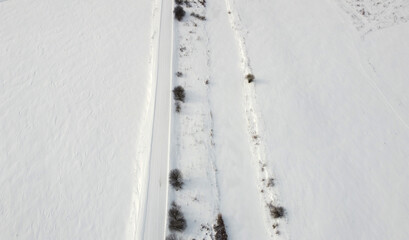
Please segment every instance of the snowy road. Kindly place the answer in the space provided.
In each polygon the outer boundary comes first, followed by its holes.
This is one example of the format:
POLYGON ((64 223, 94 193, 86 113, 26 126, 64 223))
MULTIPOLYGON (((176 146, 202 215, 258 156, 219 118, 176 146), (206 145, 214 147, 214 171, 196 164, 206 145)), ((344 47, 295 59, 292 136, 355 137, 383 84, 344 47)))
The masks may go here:
POLYGON ((157 57, 153 57, 156 62, 156 75, 153 76, 156 81, 156 86, 154 108, 154 120, 152 132, 151 155, 150 159, 148 187, 143 235, 143 239, 148 240, 159 240, 165 238, 166 223, 167 181, 169 150, 170 100, 172 70, 171 54, 172 48, 172 1, 164 1, 161 4, 161 14, 159 38, 158 53, 157 57))

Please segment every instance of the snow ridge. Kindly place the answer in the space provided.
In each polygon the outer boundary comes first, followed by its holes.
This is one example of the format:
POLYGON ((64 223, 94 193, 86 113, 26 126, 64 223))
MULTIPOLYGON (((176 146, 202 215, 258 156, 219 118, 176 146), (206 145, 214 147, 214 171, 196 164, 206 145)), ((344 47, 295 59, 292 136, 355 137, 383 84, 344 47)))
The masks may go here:
POLYGON ((160 24, 159 0, 155 0, 152 4, 151 25, 150 42, 149 46, 150 50, 149 63, 151 70, 149 80, 149 85, 147 88, 147 103, 142 114, 143 123, 139 131, 139 138, 136 145, 138 149, 136 159, 139 162, 135 163, 134 176, 134 181, 135 181, 133 193, 133 198, 130 219, 131 225, 128 231, 128 235, 132 236, 131 239, 142 239, 146 212, 146 207, 148 183, 149 160, 150 156, 152 136, 153 132, 153 121, 155 100, 155 96, 152 91, 156 88, 156 76, 158 52, 158 47, 160 24))
MULTIPOLYGON (((271 218, 270 213, 269 204, 280 207, 279 194, 274 187, 275 183, 274 175, 270 172, 266 162, 266 155, 265 146, 262 134, 264 132, 263 121, 261 114, 257 109, 257 98, 255 90, 254 83, 247 83, 243 78, 243 92, 245 113, 248 125, 249 142, 251 147, 251 151, 254 163, 258 163, 258 186, 265 209, 265 217, 268 231, 272 239, 290 239, 286 229, 287 222, 278 218, 271 218)), ((253 73, 247 52, 245 36, 247 32, 242 25, 240 16, 234 7, 234 0, 225 0, 226 6, 229 16, 230 23, 232 28, 235 33, 235 37, 240 50, 241 59, 240 59, 243 76, 253 73)))

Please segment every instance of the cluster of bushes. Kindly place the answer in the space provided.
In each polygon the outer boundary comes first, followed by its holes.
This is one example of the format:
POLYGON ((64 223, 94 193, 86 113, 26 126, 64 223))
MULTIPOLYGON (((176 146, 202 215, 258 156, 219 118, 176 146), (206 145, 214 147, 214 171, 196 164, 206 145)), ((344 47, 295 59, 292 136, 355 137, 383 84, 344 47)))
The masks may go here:
POLYGON ((181 210, 180 206, 175 203, 176 202, 172 202, 171 207, 168 212, 169 228, 171 231, 175 231, 182 232, 186 229, 187 225, 185 218, 181 210))
POLYGON ((218 214, 217 221, 215 225, 214 226, 215 236, 215 240, 226 240, 228 239, 228 235, 227 234, 225 225, 221 214, 218 214))
MULTIPOLYGON (((186 14, 186 13, 183 7, 182 8, 182 4, 184 4, 188 7, 191 7, 190 3, 187 1, 179 0, 175 0, 175 2, 177 5, 174 9, 174 13, 175 19, 179 20, 177 21, 182 21, 186 14)), ((205 16, 201 16, 201 15, 195 13, 191 13, 191 16, 203 21, 206 20, 205 16)), ((204 1, 198 1, 205 7, 206 5, 206 0, 202 0, 204 1)))

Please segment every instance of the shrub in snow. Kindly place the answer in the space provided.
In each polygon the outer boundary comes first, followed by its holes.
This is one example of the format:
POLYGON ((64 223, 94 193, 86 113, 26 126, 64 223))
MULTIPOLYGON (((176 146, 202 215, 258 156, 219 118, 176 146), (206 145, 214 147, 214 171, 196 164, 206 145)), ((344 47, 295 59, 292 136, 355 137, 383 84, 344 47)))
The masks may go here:
POLYGON ((170 171, 169 177, 169 181, 170 185, 172 185, 175 189, 176 190, 181 190, 184 184, 183 180, 183 176, 180 170, 178 169, 174 169, 170 171))
POLYGON ((221 214, 218 214, 217 221, 215 225, 214 224, 214 229, 216 233, 215 236, 215 240, 226 240, 228 239, 228 235, 227 234, 224 222, 221 214))
POLYGON ((176 75, 178 77, 182 77, 183 75, 183 73, 181 72, 177 72, 176 75))
POLYGON ((183 4, 183 0, 175 0, 175 2, 178 6, 179 5, 183 4))
POLYGON ((247 82, 250 83, 254 81, 255 77, 253 74, 247 74, 245 78, 249 81, 247 82))
POLYGON ((275 178, 269 178, 267 183, 267 187, 274 187, 275 186, 274 179, 275 178))
POLYGON ((173 233, 169 234, 166 238, 166 240, 178 240, 182 239, 178 237, 175 233, 173 233))
POLYGON ((168 212, 168 216, 169 226, 168 226, 171 231, 177 231, 182 232, 186 229, 187 225, 186 221, 183 214, 180 209, 180 205, 179 207, 175 202, 172 202, 171 207, 168 212))
POLYGON ((183 87, 182 86, 178 86, 173 89, 174 98, 177 102, 178 101, 184 102, 185 98, 185 91, 183 87))
POLYGON ((202 4, 203 7, 206 7, 206 0, 199 0, 199 3, 202 4))
POLYGON ((185 15, 185 11, 184 11, 183 7, 182 7, 178 5, 178 7, 177 5, 174 9, 174 13, 175 17, 178 21, 181 21, 185 15))
POLYGON ((181 106, 180 102, 176 102, 175 105, 175 109, 177 113, 180 113, 181 111, 181 106))
POLYGON ((279 218, 284 217, 285 213, 285 209, 284 208, 279 206, 275 206, 271 203, 270 203, 266 206, 268 206, 270 211, 270 215, 274 218, 279 218))
POLYGON ((206 20, 205 16, 202 16, 198 14, 192 12, 191 15, 192 16, 198 19, 203 21, 206 20))

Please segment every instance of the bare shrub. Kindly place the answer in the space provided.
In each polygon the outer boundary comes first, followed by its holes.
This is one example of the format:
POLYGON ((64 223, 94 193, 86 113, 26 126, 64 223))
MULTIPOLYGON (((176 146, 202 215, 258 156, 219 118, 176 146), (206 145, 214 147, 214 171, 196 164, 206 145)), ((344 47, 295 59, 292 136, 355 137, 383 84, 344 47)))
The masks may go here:
POLYGON ((180 102, 176 102, 175 105, 175 111, 178 113, 182 112, 181 111, 181 106, 180 102))
POLYGON ((216 224, 214 225, 214 229, 216 233, 215 236, 215 240, 227 240, 228 238, 228 237, 225 226, 223 219, 221 214, 219 213, 218 215, 216 224))
POLYGON ((170 171, 169 178, 169 182, 174 188, 174 189, 178 191, 179 190, 183 188, 183 184, 184 185, 182 172, 178 169, 174 169, 170 171))
POLYGON ((190 2, 191 1, 185 0, 184 0, 184 4, 185 4, 187 8, 191 8, 192 6, 190 2))
POLYGON ((273 203, 271 203, 267 204, 267 205, 270 211, 270 215, 274 218, 280 218, 284 217, 285 213, 285 209, 283 207, 279 206, 274 206, 273 203))
POLYGON ((182 7, 178 5, 178 7, 177 5, 174 9, 174 15, 177 20, 180 21, 184 18, 185 14, 186 14, 183 8, 184 7, 182 7))
POLYGON ((245 78, 249 81, 247 82, 250 83, 254 81, 255 80, 255 76, 252 74, 247 74, 245 78))
POLYGON ((274 178, 269 178, 267 183, 267 187, 274 187, 275 185, 274 178))
POLYGON ((186 221, 183 214, 180 209, 180 206, 178 205, 174 202, 172 202, 171 207, 168 212, 169 226, 168 226, 171 231, 177 231, 182 232, 186 229, 187 225, 186 221))
POLYGON ((193 12, 192 11, 191 16, 192 16, 200 20, 205 21, 206 19, 206 17, 204 16, 202 16, 193 12))
POLYGON ((173 89, 174 98, 177 102, 178 101, 184 102, 185 98, 185 91, 183 87, 182 86, 178 86, 173 89))

